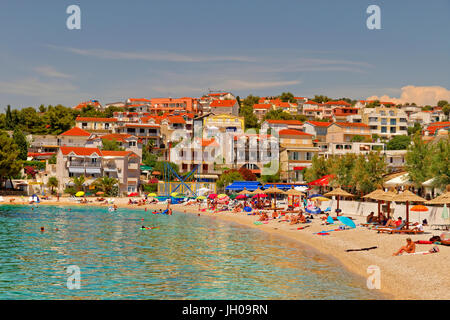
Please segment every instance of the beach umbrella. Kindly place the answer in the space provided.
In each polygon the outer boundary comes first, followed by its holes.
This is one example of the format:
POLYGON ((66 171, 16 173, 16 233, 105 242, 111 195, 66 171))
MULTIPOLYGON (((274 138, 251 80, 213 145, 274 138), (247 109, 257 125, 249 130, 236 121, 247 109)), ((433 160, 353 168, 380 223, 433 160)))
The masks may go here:
POLYGON ((215 199, 217 196, 217 194, 209 194, 208 197, 210 199, 215 199))
POLYGON ((395 201, 402 202, 406 202, 406 229, 408 229, 409 219, 409 203, 412 202, 426 202, 426 199, 423 198, 416 195, 408 190, 405 190, 395 198, 395 201))
POLYGON ((225 198, 229 196, 225 194, 220 194, 216 197, 219 199, 225 198))
MULTIPOLYGON (((265 190, 264 191, 265 194, 269 194, 273 195, 280 194, 285 194, 287 193, 282 190, 276 187, 271 187, 265 190)), ((276 209, 276 195, 275 197, 275 201, 274 206, 275 204, 275 211, 276 209)))
POLYGON ((445 221, 449 219, 449 214, 448 209, 446 204, 444 204, 444 207, 442 213, 442 219, 445 221))
POLYGON ((337 218, 339 221, 345 225, 350 227, 351 228, 356 228, 356 226, 354 222, 350 218, 343 216, 338 216, 337 218))
POLYGON ((381 210, 380 206, 380 202, 383 201, 380 197, 385 193, 381 188, 379 188, 364 196, 362 197, 368 199, 376 200, 378 205, 378 216, 380 216, 381 210))
POLYGON ((244 194, 241 194, 237 195, 235 199, 239 200, 244 199, 246 199, 246 195, 244 194))
POLYGON ((328 201, 331 199, 324 197, 315 197, 310 200, 323 201, 328 201))
POLYGON ((385 192, 382 193, 379 197, 380 200, 387 202, 388 206, 388 209, 387 207, 389 218, 390 216, 390 208, 391 202, 396 201, 397 201, 398 193, 394 190, 396 189, 391 188, 389 191, 385 192))
POLYGON ((428 210, 428 208, 423 205, 416 205, 412 207, 411 206, 410 211, 411 211, 419 212, 419 221, 421 220, 420 216, 420 212, 427 212, 428 210))
POLYGON ((304 195, 304 193, 300 191, 293 188, 293 187, 284 193, 288 194, 286 195, 291 195, 293 200, 292 202, 294 205, 294 202, 295 196, 299 196, 300 197, 304 195))
POLYGON ((325 194, 325 196, 332 197, 330 196, 335 196, 337 200, 337 209, 339 209, 339 203, 340 197, 353 197, 354 195, 347 192, 339 187, 332 190, 332 191, 325 194))
POLYGON ((266 191, 261 189, 258 187, 257 189, 251 192, 247 193, 248 194, 262 194, 266 193, 266 191))
POLYGON ((265 194, 256 194, 255 196, 254 194, 252 198, 263 198, 268 196, 265 194))
POLYGON ((84 195, 85 193, 82 191, 80 191, 75 194, 76 197, 80 197, 84 195))
POLYGON ((437 197, 436 198, 426 202, 426 204, 450 204, 450 186, 449 184, 446 188, 447 191, 443 194, 437 197))
POLYGON ((206 197, 204 196, 199 196, 195 199, 202 200, 206 199, 206 197))
POLYGON ((252 191, 250 191, 245 188, 243 190, 238 193, 238 195, 247 195, 252 194, 252 191))
POLYGON ((319 194, 314 194, 312 195, 311 195, 307 198, 310 199, 318 197, 323 197, 323 195, 319 194))
POLYGON ((133 197, 138 196, 138 193, 137 192, 133 192, 129 194, 128 197, 133 197))
POLYGON ((97 195, 102 195, 105 193, 101 191, 100 191, 95 194, 97 195))
POLYGON ((149 193, 148 196, 151 197, 155 197, 158 195, 155 193, 149 193))

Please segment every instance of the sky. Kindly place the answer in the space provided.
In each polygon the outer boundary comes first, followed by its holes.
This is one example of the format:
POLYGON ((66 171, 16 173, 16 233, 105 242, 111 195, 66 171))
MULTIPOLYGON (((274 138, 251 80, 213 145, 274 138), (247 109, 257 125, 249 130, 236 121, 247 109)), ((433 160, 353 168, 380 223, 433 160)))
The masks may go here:
POLYGON ((381 1, 349 0, 342 1, 304 0, 287 1, 237 0, 152 1, 56 0, 34 1, 1 0, 0 8, 0 111, 9 104, 14 108, 53 104, 72 106, 91 99, 98 99, 102 103, 122 101, 130 97, 141 98, 200 96, 210 91, 223 90, 244 97, 250 94, 264 96, 290 91, 296 96, 312 97, 316 94, 323 94, 333 98, 349 97, 356 100, 372 97, 420 103, 434 103, 439 99, 450 97, 450 0, 417 1, 413 0, 381 1), (81 30, 69 30, 65 24, 69 16, 65 11, 69 5, 78 5, 81 10, 81 30), (370 15, 366 12, 367 6, 377 4, 381 11, 381 30, 368 30, 366 21, 370 15))

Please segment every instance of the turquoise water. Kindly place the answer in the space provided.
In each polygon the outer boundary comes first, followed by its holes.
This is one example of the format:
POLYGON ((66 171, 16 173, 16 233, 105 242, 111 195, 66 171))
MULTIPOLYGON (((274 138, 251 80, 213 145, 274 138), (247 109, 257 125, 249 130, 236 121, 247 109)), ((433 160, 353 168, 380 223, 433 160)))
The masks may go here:
POLYGON ((64 207, 41 206, 32 210, 32 206, 0 206, 0 299, 377 299, 383 296, 365 288, 365 279, 357 278, 343 270, 336 262, 305 248, 294 242, 253 229, 213 218, 175 212, 173 216, 155 215, 143 210, 120 209, 112 214, 105 208, 81 207, 72 208, 64 207), (66 267, 77 264, 81 272, 81 288, 68 290, 66 267), (153 230, 140 230, 141 224, 160 227, 153 230), (45 232, 40 232, 40 226, 45 227, 45 232))

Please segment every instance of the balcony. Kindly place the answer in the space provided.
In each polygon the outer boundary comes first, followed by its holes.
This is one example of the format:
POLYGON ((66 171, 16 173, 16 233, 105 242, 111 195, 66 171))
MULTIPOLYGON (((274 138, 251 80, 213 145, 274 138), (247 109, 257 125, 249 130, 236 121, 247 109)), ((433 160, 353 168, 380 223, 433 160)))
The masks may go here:
POLYGON ((137 163, 129 163, 128 165, 128 169, 131 170, 138 170, 139 168, 139 164, 137 163))
POLYGON ((87 168, 99 168, 101 167, 101 163, 99 162, 93 162, 75 161, 71 161, 67 162, 67 167, 87 168))

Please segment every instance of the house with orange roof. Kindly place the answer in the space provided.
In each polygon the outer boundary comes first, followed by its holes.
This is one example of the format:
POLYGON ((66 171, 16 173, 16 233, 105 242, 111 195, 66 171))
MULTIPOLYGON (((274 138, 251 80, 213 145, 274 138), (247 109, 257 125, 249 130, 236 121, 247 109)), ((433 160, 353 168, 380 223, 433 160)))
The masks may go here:
POLYGON ((91 106, 100 111, 104 110, 104 107, 102 106, 98 100, 92 99, 91 100, 83 102, 73 107, 73 109, 80 110, 89 106, 91 106))
POLYGON ((280 170, 280 179, 284 182, 303 182, 304 180, 303 175, 304 169, 310 167, 312 163, 312 158, 319 152, 319 148, 315 147, 313 141, 314 135, 298 130, 292 129, 285 129, 278 132, 279 138, 279 148, 280 170))
POLYGON ((92 134, 78 127, 74 127, 64 132, 57 137, 57 142, 58 146, 84 147, 87 141, 91 135, 92 134))
POLYGON ((181 112, 189 113, 194 112, 194 113, 198 112, 199 108, 199 104, 197 99, 189 97, 185 97, 181 98, 151 98, 151 106, 150 111, 155 114, 162 113, 171 113, 176 111, 181 112))
POLYGON ((95 179, 105 176, 117 179, 119 184, 117 186, 120 197, 131 192, 137 192, 139 187, 140 165, 141 158, 132 151, 106 151, 98 148, 74 147, 61 146, 57 154, 56 177, 59 182, 58 191, 63 192, 65 188, 72 186, 74 177, 85 176, 85 190, 88 191, 95 179))
POLYGON ((76 121, 76 127, 82 129, 91 133, 110 133, 114 132, 118 122, 116 118, 112 118, 90 117, 77 117, 75 121, 76 121))
POLYGON ((326 139, 327 132, 329 127, 332 123, 333 122, 312 121, 307 121, 303 124, 304 130, 304 132, 308 133, 312 135, 318 140, 324 142, 326 139))
POLYGON ((89 148, 96 147, 102 149, 103 147, 103 143, 105 140, 112 141, 116 141, 119 147, 123 148, 126 151, 130 151, 135 153, 142 158, 142 146, 143 148, 142 140, 135 136, 130 134, 112 133, 114 134, 96 135, 92 136, 86 141, 85 146, 89 148))
POLYGON ((253 112, 258 119, 258 121, 262 121, 264 117, 270 110, 274 109, 273 105, 268 103, 259 103, 253 105, 253 112))
POLYGON ((277 131, 277 132, 284 129, 294 129, 302 131, 303 129, 303 124, 301 121, 297 120, 284 120, 266 119, 261 125, 261 131, 263 132, 267 132, 271 129, 271 132, 277 131))
POLYGON ((227 114, 231 115, 238 116, 239 110, 239 105, 237 101, 237 100, 232 99, 234 100, 214 100, 210 103, 209 108, 210 108, 210 112, 217 115, 218 114, 227 114))
POLYGON ((361 123, 339 122, 333 122, 328 128, 326 138, 326 143, 335 143, 352 142, 352 140, 355 136, 359 136, 363 138, 367 142, 371 141, 372 137, 370 128, 367 124, 361 123))
POLYGON ((151 143, 155 148, 160 148, 163 143, 164 139, 161 133, 161 125, 156 123, 156 122, 152 117, 146 122, 142 121, 138 122, 127 122, 120 125, 116 127, 115 133, 122 134, 127 134, 135 136, 142 141, 143 144, 151 143))

